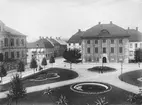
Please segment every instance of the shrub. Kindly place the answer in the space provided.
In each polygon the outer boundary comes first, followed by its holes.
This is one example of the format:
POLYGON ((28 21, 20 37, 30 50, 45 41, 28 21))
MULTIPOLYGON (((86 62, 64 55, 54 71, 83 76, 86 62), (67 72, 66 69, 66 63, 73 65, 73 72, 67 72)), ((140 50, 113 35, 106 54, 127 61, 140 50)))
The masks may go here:
POLYGON ((44 67, 44 69, 47 64, 47 62, 45 56, 42 60, 42 63, 41 63, 44 67))
POLYGON ((0 74, 1 80, 2 82, 2 77, 6 76, 7 74, 6 68, 5 70, 3 63, 0 67, 0 74))

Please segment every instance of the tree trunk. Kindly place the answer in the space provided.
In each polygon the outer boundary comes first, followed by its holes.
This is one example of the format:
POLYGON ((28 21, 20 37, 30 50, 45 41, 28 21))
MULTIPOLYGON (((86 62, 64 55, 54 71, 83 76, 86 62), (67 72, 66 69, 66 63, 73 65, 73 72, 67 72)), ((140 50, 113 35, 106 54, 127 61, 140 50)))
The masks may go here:
POLYGON ((16 99, 16 105, 18 104, 18 99, 16 99))

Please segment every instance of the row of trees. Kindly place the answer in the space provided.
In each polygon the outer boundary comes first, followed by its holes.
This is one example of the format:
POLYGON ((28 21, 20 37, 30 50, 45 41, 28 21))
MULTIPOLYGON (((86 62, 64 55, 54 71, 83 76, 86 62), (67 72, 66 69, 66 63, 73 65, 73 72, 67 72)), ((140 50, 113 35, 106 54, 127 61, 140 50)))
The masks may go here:
MULTIPOLYGON (((38 65, 36 60, 33 56, 30 63, 30 68, 34 70, 35 73, 36 68, 37 70, 38 65)), ((45 57, 42 59, 41 65, 44 66, 44 69, 47 64, 47 61, 45 57)), ((55 60, 54 56, 51 56, 49 60, 49 63, 53 64, 52 65, 52 67, 54 62, 55 64, 55 60)), ((41 66, 39 66, 39 70, 42 69, 41 66)))

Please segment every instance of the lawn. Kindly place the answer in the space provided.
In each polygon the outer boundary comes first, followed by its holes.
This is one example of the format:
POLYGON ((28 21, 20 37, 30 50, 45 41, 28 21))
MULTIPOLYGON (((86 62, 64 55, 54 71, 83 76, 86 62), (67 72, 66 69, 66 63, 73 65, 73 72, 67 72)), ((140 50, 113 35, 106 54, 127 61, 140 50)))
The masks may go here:
MULTIPOLYGON (((100 95, 92 94, 88 94, 78 93, 71 90, 70 87, 72 84, 71 85, 63 86, 64 87, 55 88, 50 96, 51 96, 50 98, 47 94, 43 95, 44 91, 34 92, 36 93, 30 93, 26 95, 28 96, 24 99, 21 99, 19 105, 55 105, 55 103, 60 99, 58 98, 62 95, 66 97, 68 104, 69 105, 87 105, 87 103, 91 105, 95 105, 94 103, 97 99, 99 97, 105 97, 106 99, 109 103, 109 105, 116 105, 120 104, 120 105, 124 104, 123 105, 127 103, 128 105, 127 98, 129 97, 127 97, 130 93, 126 91, 111 85, 112 89, 108 92, 99 94, 100 95)), ((8 100, 4 99, 0 101, 0 105, 2 104, 3 105, 8 100)), ((11 105, 13 105, 16 103, 14 102, 15 103, 11 105)))
MULTIPOLYGON (((25 78, 23 78, 23 81, 24 87, 28 87, 40 85, 45 84, 49 84, 50 83, 62 81, 72 79, 77 77, 79 75, 75 72, 67 69, 57 68, 49 68, 49 69, 42 71, 32 75, 25 78), (47 79, 43 81, 30 81, 36 77, 40 76, 42 74, 48 74, 49 73, 57 73, 60 77, 59 78, 51 79, 47 79)), ((3 87, 2 85, 3 91, 8 90, 9 86, 10 88, 9 83, 6 83, 8 84, 4 84, 3 87)))
POLYGON ((138 79, 138 78, 142 77, 142 70, 136 70, 134 71, 128 72, 123 74, 119 76, 119 79, 123 79, 123 81, 136 86, 142 86, 142 83, 136 79, 138 79))

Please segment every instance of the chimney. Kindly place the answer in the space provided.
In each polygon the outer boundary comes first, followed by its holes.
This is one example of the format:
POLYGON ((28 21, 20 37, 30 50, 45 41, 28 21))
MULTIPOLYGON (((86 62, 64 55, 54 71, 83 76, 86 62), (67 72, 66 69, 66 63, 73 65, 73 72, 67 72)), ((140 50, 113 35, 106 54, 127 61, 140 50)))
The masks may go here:
POLYGON ((39 36, 39 40, 40 39, 43 37, 39 36))
POLYGON ((99 26, 101 23, 102 22, 98 22, 99 26))
POLYGON ((136 31, 138 31, 138 27, 136 27, 136 31))
POLYGON ((50 38, 51 39, 52 39, 51 35, 50 38))
POLYGON ((45 38, 48 39, 48 37, 45 38))
POLYGON ((78 29, 78 32, 81 32, 81 29, 78 29))
POLYGON ((111 20, 110 23, 111 24, 113 24, 111 20))
POLYGON ((130 29, 128 26, 128 31, 130 29))

